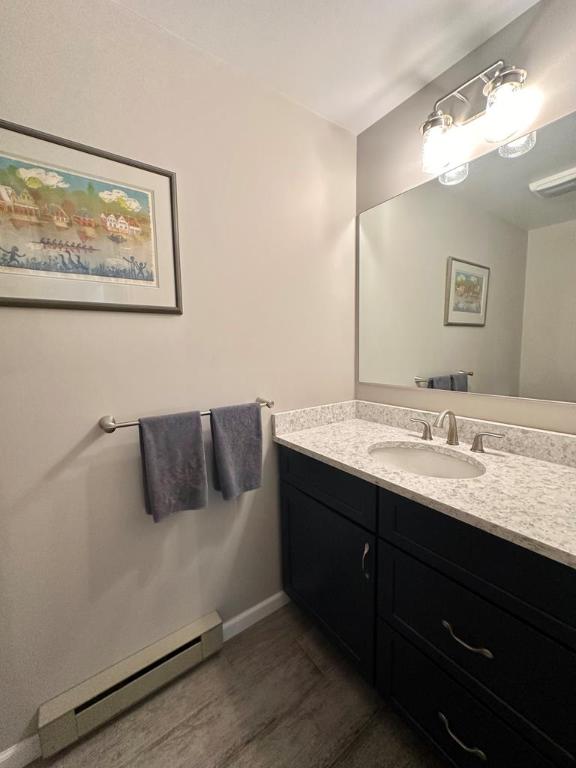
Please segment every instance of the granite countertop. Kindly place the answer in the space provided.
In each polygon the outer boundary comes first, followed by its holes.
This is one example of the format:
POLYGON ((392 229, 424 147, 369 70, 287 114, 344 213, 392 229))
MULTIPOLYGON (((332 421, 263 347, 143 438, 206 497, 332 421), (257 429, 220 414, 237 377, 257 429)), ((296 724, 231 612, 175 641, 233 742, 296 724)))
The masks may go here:
POLYGON ((450 450, 459 452, 465 459, 479 462, 487 468, 485 474, 471 479, 450 479, 421 476, 402 471, 387 469, 368 453, 368 448, 378 442, 399 441, 444 448, 446 438, 436 437, 433 443, 423 443, 417 432, 357 418, 352 418, 322 426, 318 426, 274 436, 276 442, 331 465, 474 526, 576 569, 576 468, 496 450, 490 447, 490 437, 485 440, 486 453, 470 453, 470 445, 450 446, 450 450))

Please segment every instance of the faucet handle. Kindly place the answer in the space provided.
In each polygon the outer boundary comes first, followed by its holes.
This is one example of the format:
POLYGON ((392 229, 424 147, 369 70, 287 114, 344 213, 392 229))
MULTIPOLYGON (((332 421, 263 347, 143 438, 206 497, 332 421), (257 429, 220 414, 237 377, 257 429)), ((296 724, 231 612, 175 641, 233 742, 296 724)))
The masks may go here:
POLYGON ((478 432, 474 437, 470 451, 485 453, 483 442, 483 437, 504 438, 504 434, 500 433, 484 432, 478 432))
POLYGON ((410 418, 410 421, 413 422, 418 423, 423 425, 423 431, 421 437, 422 440, 430 441, 433 440, 432 434, 431 427, 430 423, 424 419, 416 418, 410 418))

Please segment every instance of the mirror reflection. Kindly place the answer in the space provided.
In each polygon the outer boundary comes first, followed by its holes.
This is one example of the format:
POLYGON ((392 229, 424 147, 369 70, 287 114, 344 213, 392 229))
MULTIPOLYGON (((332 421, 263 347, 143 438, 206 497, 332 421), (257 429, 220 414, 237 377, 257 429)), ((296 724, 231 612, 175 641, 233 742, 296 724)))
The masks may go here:
POLYGON ((361 214, 359 224, 359 377, 362 382, 447 389, 552 400, 576 401, 576 113, 535 132, 527 139, 499 149, 469 164, 467 175, 455 173, 429 182, 361 214))

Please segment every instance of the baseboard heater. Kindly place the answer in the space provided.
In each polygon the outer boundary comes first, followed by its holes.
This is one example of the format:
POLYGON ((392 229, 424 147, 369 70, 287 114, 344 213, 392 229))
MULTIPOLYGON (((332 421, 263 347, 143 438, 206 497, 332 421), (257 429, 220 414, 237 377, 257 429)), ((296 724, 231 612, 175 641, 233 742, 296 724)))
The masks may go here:
POLYGON ((45 703, 40 706, 38 726, 42 755, 48 757, 61 750, 193 667, 222 648, 222 620, 217 612, 213 612, 142 650, 45 703))

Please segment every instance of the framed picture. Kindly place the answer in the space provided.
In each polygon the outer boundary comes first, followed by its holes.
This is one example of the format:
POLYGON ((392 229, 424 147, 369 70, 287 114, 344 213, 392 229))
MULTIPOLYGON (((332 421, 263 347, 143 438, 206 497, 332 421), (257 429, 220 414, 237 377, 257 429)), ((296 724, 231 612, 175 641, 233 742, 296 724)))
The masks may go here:
POLYGON ((178 246, 176 184, 174 173, 0 120, 0 305, 171 313, 182 313, 178 246))
POLYGON ((488 267, 450 257, 447 266, 447 276, 444 325, 484 326, 486 322, 486 313, 490 271, 488 267))

